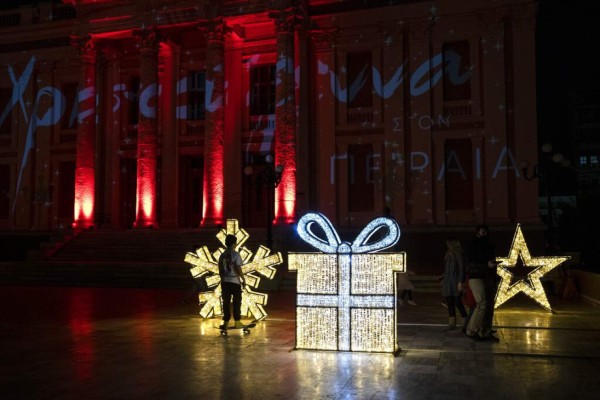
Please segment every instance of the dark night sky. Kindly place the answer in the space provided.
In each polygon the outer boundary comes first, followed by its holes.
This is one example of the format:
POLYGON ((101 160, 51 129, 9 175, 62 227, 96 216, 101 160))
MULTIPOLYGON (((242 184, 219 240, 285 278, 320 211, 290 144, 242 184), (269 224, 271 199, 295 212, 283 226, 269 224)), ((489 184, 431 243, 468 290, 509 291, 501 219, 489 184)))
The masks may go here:
POLYGON ((600 1, 588 1, 542 0, 539 5, 536 42, 537 54, 537 74, 538 128, 540 143, 549 142, 568 157, 573 157, 573 143, 568 134, 569 128, 569 116, 572 111, 570 100, 570 90, 600 88, 600 61, 596 60, 600 49, 599 37, 600 29, 600 1))

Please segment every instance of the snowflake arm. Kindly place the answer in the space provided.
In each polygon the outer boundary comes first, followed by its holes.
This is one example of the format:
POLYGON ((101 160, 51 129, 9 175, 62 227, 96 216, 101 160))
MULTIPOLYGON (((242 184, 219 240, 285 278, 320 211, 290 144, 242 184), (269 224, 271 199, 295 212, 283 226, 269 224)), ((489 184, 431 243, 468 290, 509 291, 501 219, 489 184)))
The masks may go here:
MULTIPOLYGON (((257 288, 260 282, 259 274, 271 280, 276 272, 274 266, 283 263, 281 253, 270 254, 271 250, 261 245, 255 255, 243 245, 249 237, 248 233, 239 227, 237 220, 227 220, 226 228, 220 230, 216 236, 221 243, 225 245, 225 239, 228 234, 236 236, 237 240, 235 250, 239 252, 242 259, 242 271, 247 285, 242 294, 242 305, 241 309, 242 315, 251 316, 256 320, 263 320, 267 315, 263 306, 267 304, 268 295, 252 291, 250 287, 257 288)), ((194 278, 204 277, 207 285, 212 291, 203 292, 199 294, 199 301, 202 306, 200 315, 204 318, 223 315, 221 281, 219 274, 218 260, 225 249, 221 247, 211 253, 205 245, 194 252, 188 252, 185 257, 185 262, 191 264, 190 272, 194 278)))

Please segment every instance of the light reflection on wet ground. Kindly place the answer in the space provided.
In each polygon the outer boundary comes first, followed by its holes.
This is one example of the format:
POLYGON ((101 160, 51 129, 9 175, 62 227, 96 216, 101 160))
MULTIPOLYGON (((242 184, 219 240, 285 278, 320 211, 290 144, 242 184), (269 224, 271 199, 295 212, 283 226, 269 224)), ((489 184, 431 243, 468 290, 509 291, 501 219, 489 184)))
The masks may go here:
POLYGON ((312 399, 375 398, 434 399, 483 398, 487 399, 598 398, 600 377, 600 310, 582 302, 550 298, 556 313, 549 313, 523 298, 514 299, 496 312, 495 320, 501 342, 474 342, 464 337, 459 330, 446 330, 447 312, 440 304, 441 296, 415 292, 416 307, 404 306, 399 309, 399 341, 402 351, 399 357, 383 354, 294 351, 294 295, 287 293, 273 293, 266 308, 270 316, 247 335, 235 330, 227 337, 220 337, 217 319, 200 320, 196 306, 179 303, 186 291, 45 287, 1 287, 2 318, 0 324, 1 359, 0 364, 0 395, 2 399, 45 398, 145 398, 267 399, 276 398, 312 399))

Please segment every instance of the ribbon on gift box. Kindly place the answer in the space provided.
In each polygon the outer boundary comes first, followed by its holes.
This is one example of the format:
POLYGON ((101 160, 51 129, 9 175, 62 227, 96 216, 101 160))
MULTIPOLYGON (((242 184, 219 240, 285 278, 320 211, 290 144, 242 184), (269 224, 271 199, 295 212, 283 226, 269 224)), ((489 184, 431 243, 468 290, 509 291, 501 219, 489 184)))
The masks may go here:
POLYGON ((380 217, 373 220, 361 231, 352 244, 341 241, 335 229, 329 220, 323 215, 319 213, 307 213, 299 220, 297 231, 301 238, 307 243, 316 248, 324 253, 335 253, 339 254, 356 253, 369 253, 383 250, 393 246, 397 243, 400 237, 400 229, 398 224, 392 219, 384 217, 380 217), (370 244, 368 243, 376 232, 387 227, 388 233, 377 241, 370 244), (312 230, 316 224, 325 232, 326 240, 322 238, 312 230))

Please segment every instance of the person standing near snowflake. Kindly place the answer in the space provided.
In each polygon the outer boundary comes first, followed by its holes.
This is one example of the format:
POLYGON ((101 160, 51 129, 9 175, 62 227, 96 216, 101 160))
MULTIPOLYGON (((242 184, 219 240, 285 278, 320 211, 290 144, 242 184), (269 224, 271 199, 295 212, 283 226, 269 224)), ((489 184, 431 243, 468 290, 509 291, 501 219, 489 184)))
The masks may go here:
POLYGON ((236 236, 229 234, 225 239, 226 250, 221 255, 218 262, 219 268, 219 273, 221 280, 221 284, 223 307, 223 323, 219 329, 227 329, 231 315, 230 306, 233 298, 233 315, 235 323, 234 328, 243 328, 241 321, 241 307, 242 285, 246 285, 245 280, 241 267, 243 263, 242 259, 239 253, 234 249, 237 242, 236 236))

